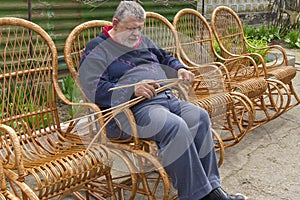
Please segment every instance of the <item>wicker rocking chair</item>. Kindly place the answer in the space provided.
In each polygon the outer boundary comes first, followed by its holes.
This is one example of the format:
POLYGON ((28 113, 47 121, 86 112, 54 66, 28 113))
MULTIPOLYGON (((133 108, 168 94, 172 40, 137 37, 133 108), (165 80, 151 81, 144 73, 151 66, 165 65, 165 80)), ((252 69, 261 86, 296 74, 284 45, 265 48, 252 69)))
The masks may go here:
POLYGON ((274 45, 258 48, 253 46, 248 43, 244 35, 242 23, 238 16, 230 7, 220 6, 213 11, 211 24, 213 32, 220 47, 221 53, 224 58, 230 58, 245 55, 250 56, 256 60, 261 77, 263 77, 273 84, 273 88, 269 88, 269 95, 266 95, 267 106, 276 110, 277 114, 275 114, 273 118, 278 116, 290 109, 299 104, 300 100, 294 88, 292 81, 296 74, 296 68, 289 65, 287 56, 285 51, 280 45, 274 45), (251 53, 256 50, 263 52, 262 55, 255 53, 251 53))
MULTIPOLYGON (((224 79, 220 69, 213 63, 208 63, 201 65, 194 63, 191 65, 186 67, 194 72, 196 76, 195 82, 190 87, 190 94, 187 100, 207 110, 210 115, 213 129, 213 134, 216 139, 216 150, 231 146, 237 143, 242 139, 246 132, 245 130, 242 134, 236 133, 233 122, 237 122, 237 117, 234 112, 234 102, 238 101, 243 106, 252 114, 252 105, 250 101, 247 102, 243 95, 238 93, 235 94, 227 92, 224 79)), ((180 59, 179 52, 179 45, 176 31, 173 25, 164 17, 156 13, 151 12, 147 12, 147 16, 144 33, 146 35, 162 48, 168 51, 176 57, 180 59)), ((249 115, 249 128, 251 127, 253 120, 253 115, 249 115)))
MULTIPOLYGON (((195 63, 199 64, 210 63, 214 63, 222 68, 226 68, 230 77, 230 81, 225 79, 226 82, 230 82, 230 87, 228 87, 228 91, 236 92, 237 91, 245 95, 248 101, 252 101, 256 114, 253 126, 247 129, 240 129, 242 133, 246 131, 248 132, 256 128, 274 118, 282 112, 283 102, 281 95, 276 95, 277 99, 276 100, 277 104, 274 104, 274 108, 271 112, 265 102, 265 97, 269 93, 269 89, 275 85, 273 81, 266 80, 264 77, 260 77, 258 68, 254 60, 249 56, 244 56, 225 58, 219 55, 216 50, 212 31, 207 21, 198 11, 191 9, 181 9, 176 15, 173 22, 175 27, 178 32, 181 49, 180 47, 182 59, 189 65, 195 63)), ((247 119, 248 111, 243 109, 244 108, 236 104, 236 111, 238 118, 241 123, 239 127, 242 127, 250 121, 247 119)))
MULTIPOLYGON (((125 190, 130 190, 129 199, 132 199, 136 196, 141 194, 146 196, 150 199, 157 199, 157 187, 163 187, 164 195, 163 193, 159 199, 176 199, 176 196, 170 196, 170 185, 167 174, 166 174, 161 166, 158 176, 153 177, 153 173, 142 173, 136 174, 135 163, 138 163, 135 158, 129 157, 127 152, 131 152, 134 156, 139 152, 138 157, 149 157, 147 162, 154 166, 159 167, 159 162, 155 160, 156 152, 156 146, 150 141, 138 139, 138 132, 136 136, 125 141, 111 140, 111 144, 115 150, 114 152, 119 159, 123 162, 130 173, 124 175, 125 179, 120 182, 118 179, 121 180, 119 176, 113 176, 114 184, 120 190, 119 195, 122 199, 125 190), (142 187, 138 186, 141 181, 142 187), (153 185, 156 187, 149 188, 153 185), (153 180, 157 183, 153 184, 153 180), (149 161, 150 158, 154 160, 149 161), (150 181, 152 184, 149 185, 150 181)), ((96 37, 102 30, 104 26, 111 25, 110 22, 99 20, 93 20, 81 24, 74 28, 69 35, 66 41, 64 50, 65 60, 71 74, 79 88, 81 88, 78 75, 78 69, 81 55, 87 43, 90 39, 96 37)), ((156 13, 152 13, 148 12, 144 32, 144 34, 148 36, 168 51, 175 52, 175 57, 177 50, 177 39, 174 40, 174 28, 170 22, 156 13), (159 44, 162 38, 166 45, 159 44), (153 29, 153 26, 162 28, 161 30, 157 29, 153 29), (162 31, 160 34, 157 30, 162 31)), ((209 101, 209 97, 201 103, 193 100, 193 102, 201 106, 205 106, 210 109, 211 114, 219 109, 214 105, 222 105, 217 102, 225 100, 226 98, 226 103, 231 102, 231 97, 224 93, 223 96, 215 99, 216 104, 209 101)), ((217 132, 213 131, 213 133, 216 139, 216 149, 220 151, 219 165, 221 165, 224 157, 224 144, 217 132)), ((207 69, 211 69, 218 73, 221 72, 214 66, 207 66, 207 69)), ((131 112, 123 107, 123 111, 131 112)), ((111 110, 102 112, 110 112, 116 108, 112 108, 111 110)), ((134 119, 132 119, 132 126, 134 126, 134 119)), ((214 82, 214 85, 219 85, 219 83, 214 82)), ((197 84, 200 89, 202 84, 197 84)), ((207 92, 207 88, 202 90, 207 92)), ((210 72, 211 76, 213 74, 211 70, 210 72)), ((224 107, 218 107, 224 110, 224 107)), ((222 82, 222 78, 218 80, 222 82)), ((218 75, 219 78, 223 76, 218 75)), ((185 98, 191 98, 186 96, 185 96, 185 98)))
MULTIPOLYGON (((224 90, 226 88, 222 74, 218 67, 212 64, 204 65, 200 66, 196 64, 192 67, 186 66, 187 68, 196 72, 196 80, 188 87, 189 95, 184 97, 179 95, 177 96, 205 109, 209 113, 212 124, 212 133, 215 140, 215 149, 219 154, 219 167, 222 163, 224 158, 224 148, 231 146, 239 142, 242 137, 238 137, 233 130, 233 124, 230 117, 231 111, 233 108, 233 104, 235 97, 224 90), (220 136, 222 131, 223 137, 220 136), (232 138, 235 138, 233 142, 232 138)), ((143 33, 145 35, 152 40, 159 46, 181 60, 179 53, 179 45, 176 31, 173 25, 163 16, 154 12, 147 12, 145 25, 143 33)), ((251 105, 244 102, 242 98, 236 96, 236 100, 238 99, 246 105, 251 110, 251 105)))
POLYGON ((0 107, 1 111, 0 126, 0 142, 1 148, 0 152, 1 162, 8 186, 15 196, 21 199, 49 199, 55 197, 61 199, 67 195, 72 195, 76 198, 82 199, 91 195, 97 199, 111 198, 116 199, 114 193, 111 177, 112 155, 107 147, 99 140, 87 149, 92 136, 87 134, 86 128, 87 124, 84 110, 94 110, 98 117, 94 125, 104 123, 98 109, 94 104, 82 103, 72 103, 65 98, 59 87, 57 78, 58 68, 56 47, 49 35, 39 26, 29 21, 18 18, 9 17, 0 19, 0 107), (77 112, 83 115, 77 120, 71 120, 61 124, 64 120, 59 118, 58 98, 66 104, 77 108, 77 112), (91 190, 89 183, 93 180, 101 178, 103 184, 96 190, 91 190))
MULTIPOLYGON (((119 163, 118 165, 114 165, 113 170, 119 173, 113 173, 113 184, 118 192, 119 199, 133 199, 138 196, 145 196, 149 199, 162 199, 166 200, 171 199, 176 199, 176 194, 171 198, 171 185, 167 175, 163 167, 158 160, 156 156, 156 146, 152 141, 139 139, 138 134, 134 128, 133 136, 126 140, 114 139, 109 139, 107 145, 110 145, 111 149, 119 163)), ((71 75, 75 81, 77 87, 81 89, 78 72, 80 64, 80 58, 88 42, 92 39, 98 36, 105 26, 111 25, 111 22, 100 20, 91 20, 83 23, 75 27, 70 33, 66 41, 64 49, 64 58, 71 75)), ((136 126, 134 118, 130 110, 130 106, 141 100, 140 98, 122 105, 101 111, 105 116, 118 110, 125 113, 128 117, 132 127, 136 126)), ((85 93, 81 90, 84 101, 88 101, 84 94, 85 93)), ((98 181, 94 181, 95 185, 98 181)))

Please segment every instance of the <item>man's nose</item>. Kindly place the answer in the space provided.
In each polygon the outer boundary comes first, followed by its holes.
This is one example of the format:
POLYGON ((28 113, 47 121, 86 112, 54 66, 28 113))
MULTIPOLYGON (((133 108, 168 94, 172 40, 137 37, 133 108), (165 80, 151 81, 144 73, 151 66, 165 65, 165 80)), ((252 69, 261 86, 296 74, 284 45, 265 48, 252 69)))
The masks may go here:
POLYGON ((135 28, 132 33, 134 35, 139 35, 141 31, 140 32, 139 28, 135 28))

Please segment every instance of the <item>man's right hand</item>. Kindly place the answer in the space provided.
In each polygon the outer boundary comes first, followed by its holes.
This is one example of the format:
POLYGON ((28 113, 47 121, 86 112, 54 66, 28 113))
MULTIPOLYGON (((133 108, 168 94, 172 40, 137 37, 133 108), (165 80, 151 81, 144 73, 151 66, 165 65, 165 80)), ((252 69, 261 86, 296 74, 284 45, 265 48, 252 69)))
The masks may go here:
MULTIPOLYGON (((140 84, 136 85, 134 89, 134 93, 136 97, 142 96, 148 99, 150 99, 157 95, 156 91, 154 90, 160 87, 161 86, 157 83, 143 83, 145 84, 140 84)), ((149 81, 148 79, 147 81, 149 81)))

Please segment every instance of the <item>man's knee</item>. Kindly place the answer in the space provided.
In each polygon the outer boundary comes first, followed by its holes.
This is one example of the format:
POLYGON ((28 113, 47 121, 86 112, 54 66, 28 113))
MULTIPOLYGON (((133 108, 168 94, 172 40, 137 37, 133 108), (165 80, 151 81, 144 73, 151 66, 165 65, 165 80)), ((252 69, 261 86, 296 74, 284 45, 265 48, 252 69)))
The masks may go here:
POLYGON ((205 109, 201 108, 199 109, 200 115, 201 120, 205 122, 206 123, 210 123, 210 117, 208 113, 205 109))

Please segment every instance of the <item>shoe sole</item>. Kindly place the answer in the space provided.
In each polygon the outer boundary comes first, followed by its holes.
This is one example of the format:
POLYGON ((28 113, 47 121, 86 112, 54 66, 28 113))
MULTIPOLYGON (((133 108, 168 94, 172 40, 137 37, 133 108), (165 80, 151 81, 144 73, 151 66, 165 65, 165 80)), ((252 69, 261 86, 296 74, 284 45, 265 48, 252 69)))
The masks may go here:
POLYGON ((248 200, 248 197, 243 194, 239 193, 234 194, 236 195, 240 195, 244 197, 246 199, 244 200, 248 200))

